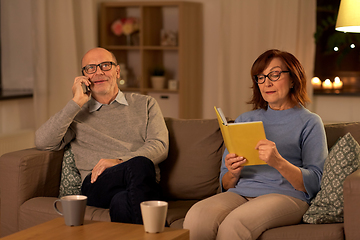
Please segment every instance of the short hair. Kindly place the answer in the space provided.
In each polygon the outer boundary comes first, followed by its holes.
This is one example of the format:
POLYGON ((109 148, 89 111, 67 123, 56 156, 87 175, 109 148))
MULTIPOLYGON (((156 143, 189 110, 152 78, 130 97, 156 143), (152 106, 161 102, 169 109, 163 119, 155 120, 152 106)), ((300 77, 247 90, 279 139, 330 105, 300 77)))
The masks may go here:
POLYGON ((293 82, 293 88, 291 88, 289 92, 290 96, 290 101, 297 107, 299 103, 304 106, 308 103, 310 103, 306 88, 306 75, 303 67, 296 57, 290 53, 282 51, 276 49, 272 49, 266 51, 257 58, 253 64, 251 70, 251 78, 253 82, 252 88, 253 92, 252 99, 247 103, 253 105, 253 110, 261 108, 267 110, 268 104, 263 98, 260 91, 259 87, 254 78, 255 75, 262 74, 263 72, 274 58, 278 58, 285 64, 289 71, 290 77, 293 82))

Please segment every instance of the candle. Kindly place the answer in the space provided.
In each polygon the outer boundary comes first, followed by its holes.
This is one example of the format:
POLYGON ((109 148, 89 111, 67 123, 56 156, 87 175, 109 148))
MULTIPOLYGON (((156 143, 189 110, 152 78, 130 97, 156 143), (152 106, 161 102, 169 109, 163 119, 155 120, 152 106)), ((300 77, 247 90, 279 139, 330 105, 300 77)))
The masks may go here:
POLYGON ((314 89, 320 89, 321 87, 321 80, 317 77, 315 77, 311 79, 311 82, 314 89))
POLYGON ((331 79, 327 79, 322 83, 322 87, 325 89, 332 89, 333 85, 331 81, 329 80, 331 79))
POLYGON ((333 85, 334 90, 335 89, 341 89, 343 87, 343 83, 340 79, 339 77, 335 77, 333 85))

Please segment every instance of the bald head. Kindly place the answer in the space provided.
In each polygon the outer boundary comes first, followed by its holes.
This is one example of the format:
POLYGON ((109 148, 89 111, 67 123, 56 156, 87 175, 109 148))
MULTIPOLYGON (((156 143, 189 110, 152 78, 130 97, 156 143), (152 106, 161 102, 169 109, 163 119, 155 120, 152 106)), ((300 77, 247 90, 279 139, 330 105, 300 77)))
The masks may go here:
POLYGON ((84 55, 82 59, 81 66, 83 67, 89 64, 96 64, 96 62, 91 62, 94 61, 95 61, 100 58, 107 58, 109 62, 110 61, 111 61, 117 64, 117 61, 115 55, 111 52, 103 48, 98 47, 90 50, 84 55))

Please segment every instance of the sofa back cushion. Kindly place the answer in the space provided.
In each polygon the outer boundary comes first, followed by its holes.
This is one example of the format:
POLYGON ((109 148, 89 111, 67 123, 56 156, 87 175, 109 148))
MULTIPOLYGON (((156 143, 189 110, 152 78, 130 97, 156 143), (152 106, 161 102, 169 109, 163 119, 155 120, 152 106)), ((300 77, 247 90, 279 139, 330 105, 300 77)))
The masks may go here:
POLYGON ((161 175, 160 185, 162 186, 163 192, 167 199, 202 199, 215 194, 219 191, 219 177, 221 160, 224 149, 224 145, 217 119, 194 119, 188 120, 169 118, 164 118, 169 131, 169 140, 170 144, 168 158, 163 162, 159 164, 161 175))
POLYGON ((343 137, 346 133, 350 132, 354 139, 359 143, 360 143, 360 122, 351 122, 347 123, 341 123, 329 124, 325 124, 325 128, 327 139, 328 149, 330 150, 333 145, 338 141, 340 137, 343 137))

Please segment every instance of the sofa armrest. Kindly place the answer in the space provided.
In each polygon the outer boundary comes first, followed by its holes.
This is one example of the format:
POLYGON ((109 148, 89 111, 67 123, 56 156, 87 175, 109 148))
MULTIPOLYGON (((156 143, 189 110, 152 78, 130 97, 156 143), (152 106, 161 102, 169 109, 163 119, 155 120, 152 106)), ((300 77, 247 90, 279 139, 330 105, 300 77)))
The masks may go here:
POLYGON ((360 217, 359 219, 360 213, 360 169, 359 169, 353 173, 346 178, 344 182, 343 192, 344 196, 344 223, 345 237, 350 240, 354 239, 358 239, 360 235, 360 217))
POLYGON ((18 231, 18 219, 20 206, 26 201, 34 197, 42 196, 57 197, 59 193, 60 180, 61 174, 61 167, 63 155, 63 151, 41 151, 34 148, 22 150, 5 154, 0 157, 0 179, 1 213, 1 235, 3 236, 18 231))

